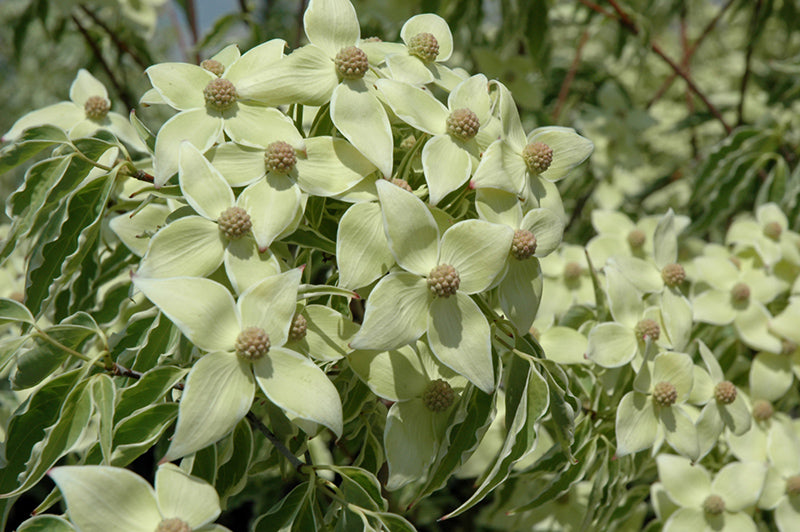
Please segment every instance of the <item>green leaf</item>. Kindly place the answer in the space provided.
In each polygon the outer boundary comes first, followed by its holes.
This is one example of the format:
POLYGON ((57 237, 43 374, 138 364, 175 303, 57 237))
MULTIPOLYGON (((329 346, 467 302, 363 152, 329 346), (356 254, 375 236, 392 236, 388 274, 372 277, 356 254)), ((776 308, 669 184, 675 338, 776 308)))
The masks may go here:
POLYGON ((99 427, 100 443, 105 463, 109 465, 112 451, 112 437, 114 425, 115 388, 113 380, 108 376, 104 374, 99 374, 92 377, 91 384, 91 395, 93 404, 93 408, 99 415, 99 427))
POLYGON ((73 526, 66 520, 54 515, 38 515, 25 521, 17 528, 17 532, 75 532, 73 526))
POLYGON ((292 489, 292 491, 265 513, 258 517, 253 524, 252 529, 253 532, 275 532, 288 530, 291 525, 295 520, 302 505, 309 493, 313 488, 313 484, 308 482, 304 482, 292 489))
POLYGON ((5 298, 0 298, 0 327, 9 323, 15 323, 20 322, 32 324, 36 323, 34 317, 26 307, 17 301, 5 298))
POLYGON ((253 456, 254 448, 253 434, 248 420, 243 420, 235 427, 231 440, 232 451, 230 459, 221 464, 218 468, 215 486, 220 498, 220 503, 223 508, 227 505, 226 501, 244 489, 247 483, 249 470, 253 456))
POLYGON ((114 178, 101 178, 90 182, 75 192, 68 201, 66 219, 62 221, 59 217, 54 217, 44 228, 35 246, 26 277, 25 303, 34 315, 39 314, 46 299, 54 297, 55 293, 51 291, 53 281, 64 271, 65 265, 75 267, 74 258, 86 252, 93 245, 99 231, 99 225, 114 183, 114 178))
POLYGON ((25 465, 25 473, 19 486, 12 491, 3 493, 0 497, 6 498, 25 492, 34 486, 48 471, 76 442, 86 428, 92 412, 91 398, 86 385, 88 381, 84 381, 76 386, 69 394, 63 404, 56 423, 45 429, 41 444, 33 448, 29 459, 25 465))
POLYGON ((390 532, 416 532, 415 528, 411 523, 401 516, 396 514, 385 512, 374 512, 363 510, 368 515, 377 518, 386 530, 390 532))
POLYGON ((286 237, 282 238, 282 242, 298 245, 306 248, 315 249, 331 255, 336 255, 336 243, 326 237, 316 230, 308 226, 300 226, 292 233, 286 237))
POLYGON ((388 507, 388 502, 381 496, 381 485, 375 476, 361 468, 349 466, 331 466, 331 469, 341 476, 341 483, 340 488, 345 495, 348 501, 359 506, 364 509, 375 511, 386 511, 388 507))
POLYGON ((146 372, 129 387, 120 390, 119 398, 114 415, 114 423, 119 423, 125 418, 135 412, 159 401, 186 375, 188 369, 171 366, 160 366, 146 372))
POLYGON ((49 146, 56 144, 64 144, 69 142, 65 132, 61 129, 54 126, 45 125, 28 129, 18 138, 14 140, 12 144, 6 146, 0 150, 0 175, 21 164, 49 146))
POLYGON ((131 110, 130 117, 130 121, 134 129, 145 144, 150 152, 150 153, 154 153, 155 149, 155 138, 156 138, 150 130, 138 117, 135 110, 131 110))
MULTIPOLYGON (((70 354, 37 334, 34 338, 34 345, 27 351, 21 355, 17 362, 17 370, 12 379, 12 386, 17 389, 25 389, 34 386, 53 373, 68 358, 70 354)), ((80 351, 83 343, 96 333, 90 328, 76 325, 64 324, 53 326, 43 332, 57 342, 70 349, 80 351)))
POLYGON ((172 423, 178 415, 178 405, 174 403, 160 403, 148 406, 121 420, 115 428, 113 437, 114 447, 111 461, 112 465, 124 467, 149 450, 161 437, 164 432, 172 423))

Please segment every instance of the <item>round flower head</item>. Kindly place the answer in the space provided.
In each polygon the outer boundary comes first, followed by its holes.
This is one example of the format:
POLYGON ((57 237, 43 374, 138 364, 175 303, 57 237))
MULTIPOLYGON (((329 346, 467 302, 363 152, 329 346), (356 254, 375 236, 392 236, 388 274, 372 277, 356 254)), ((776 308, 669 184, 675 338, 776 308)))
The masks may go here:
POLYGON ((578 281, 583 273, 583 267, 579 263, 574 261, 569 261, 564 266, 563 274, 565 281, 569 283, 578 281))
POLYGON ((160 522, 154 532, 191 532, 192 529, 189 524, 182 520, 178 518, 167 518, 160 522))
POLYGON ((683 283, 686 277, 685 269, 679 263, 672 263, 662 267, 661 275, 664 282, 668 287, 676 287, 683 283))
POLYGON ((674 385, 665 381, 663 381, 658 383, 654 386, 652 395, 655 402, 660 406, 665 407, 672 406, 677 401, 677 391, 674 385))
POLYGON ((733 305, 744 305, 749 301, 750 297, 750 289, 748 285, 744 283, 739 282, 732 287, 731 292, 731 297, 733 305))
POLYGON ((534 174, 539 174, 544 172, 549 168, 552 163, 553 157, 553 150, 547 144, 540 142, 534 142, 529 144, 523 149, 522 156, 529 171, 534 174))
POLYGON ((289 333, 289 341, 297 341, 301 340, 306 336, 307 330, 307 319, 301 314, 299 313, 294 316, 289 333))
POLYGON ((365 52, 356 46, 350 46, 342 49, 336 54, 335 63, 337 73, 343 78, 349 80, 362 79, 369 68, 369 63, 368 58, 365 52))
POLYGON ((707 514, 714 515, 719 515, 723 513, 725 509, 725 502, 719 495, 711 494, 704 500, 703 505, 703 509, 707 514))
POLYGON ((764 225, 763 231, 764 235, 769 238, 776 241, 780 239, 783 229, 779 222, 774 221, 768 223, 764 225))
POLYGON ((270 348, 270 342, 269 337, 265 331, 258 327, 247 327, 237 337, 235 343, 235 350, 236 354, 245 359, 252 360, 256 360, 262 357, 268 353, 270 348))
POLYGON ((654 341, 658 340, 660 336, 660 328, 658 324, 655 320, 649 318, 645 318, 640 320, 635 327, 635 332, 636 336, 639 341, 644 341, 647 339, 654 341))
POLYGON ((796 475, 789 477, 786 481, 786 491, 787 495, 792 496, 796 496, 800 495, 800 475, 796 475))
POLYGON ((771 418, 774 413, 774 408, 770 402, 762 399, 759 399, 753 403, 752 408, 752 412, 753 418, 757 421, 765 421, 771 418))
POLYGON ((217 78, 210 81, 203 90, 203 94, 205 99, 206 105, 212 109, 222 112, 229 109, 237 102, 239 97, 235 87, 231 81, 223 78, 217 78))
POLYGON ((447 119, 446 126, 447 132, 452 136, 460 140, 465 141, 471 140, 477 135, 480 125, 479 119, 475 113, 469 109, 465 108, 461 108, 453 110, 447 119))
POLYGON ((86 114, 86 118, 97 121, 103 120, 107 115, 110 110, 110 103, 104 96, 91 96, 86 101, 84 108, 86 114))
POLYGON ((735 385, 729 381, 720 381, 715 387, 714 394, 717 401, 723 404, 731 404, 737 398, 737 391, 735 385))
POLYGON ((642 230, 638 229, 634 229, 629 232, 627 239, 628 243, 633 250, 637 250, 641 249, 644 245, 646 240, 646 235, 642 230))
POLYGON ((268 145, 265 151, 265 164, 267 172, 274 172, 282 174, 288 174, 295 167, 297 160, 295 149, 289 143, 282 141, 277 141, 268 145))
POLYGON ((515 233, 512 241, 511 254, 518 260, 525 260, 534 255, 537 245, 536 239, 532 232, 522 229, 515 230, 515 233))
POLYGON ((430 290, 435 296, 446 298, 455 294, 460 285, 460 279, 458 274, 454 267, 448 264, 440 264, 431 270, 427 278, 427 284, 430 290))
POLYGON ((252 222, 250 216, 243 208, 236 206, 232 206, 222 212, 217 221, 220 229, 229 240, 236 240, 241 238, 247 234, 252 229, 252 222))
POLYGON ((201 62, 200 66, 204 69, 218 76, 220 76, 224 73, 225 67, 222 63, 216 60, 208 59, 201 62))
POLYGON ((439 44, 436 38, 433 34, 427 32, 423 32, 417 34, 410 38, 407 44, 409 53, 428 63, 434 62, 439 54, 439 44))
POLYGON ((436 379, 428 384, 423 393, 422 399, 423 403, 427 409, 433 412, 442 412, 451 406, 455 398, 455 392, 448 382, 442 379, 436 379))

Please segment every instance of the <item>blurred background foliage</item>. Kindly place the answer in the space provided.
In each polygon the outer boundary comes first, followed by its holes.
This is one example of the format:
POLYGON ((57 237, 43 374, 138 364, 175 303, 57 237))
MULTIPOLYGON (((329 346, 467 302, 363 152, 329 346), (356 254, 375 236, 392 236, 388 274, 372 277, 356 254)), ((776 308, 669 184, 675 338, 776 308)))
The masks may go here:
MULTIPOLYGON (((691 2, 680 0, 569 0, 354 0, 364 35, 396 40, 402 23, 415 13, 434 12, 448 20, 456 41, 456 52, 449 63, 502 81, 513 91, 527 130, 544 125, 569 125, 594 141, 596 149, 588 167, 561 184, 565 206, 572 217, 567 239, 582 243, 590 230, 588 214, 592 208, 618 209, 632 215, 663 211, 668 206, 692 216, 694 234, 720 237, 734 212, 752 209, 757 202, 778 201, 796 225, 800 218, 800 177, 797 170, 800 116, 800 34, 796 22, 800 13, 799 0, 714 0, 691 2)), ((25 112, 67 98, 69 85, 79 67, 88 69, 109 87, 116 111, 131 111, 148 85, 142 70, 152 63, 168 60, 198 62, 233 41, 244 50, 271 38, 284 38, 291 50, 305 42, 301 23, 306 0, 171 1, 161 0, 3 0, 0 9, 0 69, 6 97, 0 102, 0 130, 5 131, 25 112)), ((5 197, 22 178, 18 172, 5 175, 1 191, 5 197)), ((144 121, 160 120, 156 109, 143 114, 144 121)))

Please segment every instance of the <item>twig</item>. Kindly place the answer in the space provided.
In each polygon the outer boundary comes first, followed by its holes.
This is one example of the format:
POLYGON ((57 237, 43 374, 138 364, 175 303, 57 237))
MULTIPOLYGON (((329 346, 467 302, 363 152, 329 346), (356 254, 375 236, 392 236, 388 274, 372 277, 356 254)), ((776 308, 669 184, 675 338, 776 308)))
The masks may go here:
MULTIPOLYGON (((734 0, 729 0, 726 4, 722 6, 717 14, 706 26, 701 33, 688 50, 686 59, 687 63, 693 56, 699 46, 715 27, 718 22, 722 17, 729 7, 733 4, 734 0)), ((646 109, 650 108, 655 102, 663 96, 678 76, 674 71, 663 83, 651 100, 646 104, 646 109)))
POLYGON ((753 16, 751 20, 748 43, 745 55, 745 67, 740 87, 740 93, 739 102, 737 108, 737 125, 741 125, 743 121, 744 108, 746 88, 751 74, 751 61, 753 52, 759 35, 756 30, 758 26, 758 20, 762 4, 762 0, 757 0, 754 7, 753 16))
POLYGON ((114 31, 92 11, 82 4, 80 6, 81 10, 85 13, 99 26, 105 31, 120 51, 128 54, 142 69, 146 69, 149 65, 148 62, 142 59, 137 52, 132 49, 123 41, 118 37, 117 32, 114 31))
POLYGON ((194 60, 196 64, 200 64, 200 52, 197 48, 197 44, 199 40, 199 35, 195 5, 194 0, 186 0, 185 7, 186 5, 186 10, 187 20, 192 38, 192 47, 194 50, 194 60))
POLYGON ((296 471, 301 472, 301 468, 306 465, 301 461, 283 445, 283 444, 261 421, 253 412, 248 412, 247 417, 248 421, 264 435, 282 455, 286 458, 296 471))
POLYGON ((556 123, 567 98, 571 84, 575 77, 580 62, 582 50, 589 38, 589 32, 587 28, 583 33, 577 46, 573 61, 559 91, 558 99, 552 114, 552 122, 556 123))
POLYGON ((303 21, 303 17, 307 4, 307 0, 301 0, 298 6, 295 41, 294 44, 294 48, 299 48, 304 29, 303 21))
MULTIPOLYGON (((659 45, 653 41, 649 41, 648 47, 666 62, 677 75, 684 79, 690 89, 703 103, 714 117, 721 123, 727 134, 731 133, 733 129, 727 122, 719 111, 696 85, 689 75, 667 55, 659 45)), ((615 20, 624 28, 633 34, 638 36, 641 32, 639 28, 626 12, 621 8, 615 0, 607 0, 616 13, 616 15, 587 0, 578 0, 583 4, 615 20)))
POLYGON ((99 47, 89 34, 87 30, 74 14, 71 17, 77 28, 92 51, 97 60, 98 60, 110 79, 117 93, 129 112, 135 107, 135 105, 104 58, 99 47))
MULTIPOLYGON (((680 11, 680 30, 681 44, 683 55, 681 66, 687 73, 690 73, 690 57, 687 30, 687 11, 684 4, 680 11)), ((696 130, 693 125, 690 129, 690 143, 692 150, 693 157, 696 159, 698 156, 698 147, 696 130)), ((685 91, 685 98, 688 112, 691 117, 695 112, 695 107, 693 98, 691 93, 687 88, 685 91)))

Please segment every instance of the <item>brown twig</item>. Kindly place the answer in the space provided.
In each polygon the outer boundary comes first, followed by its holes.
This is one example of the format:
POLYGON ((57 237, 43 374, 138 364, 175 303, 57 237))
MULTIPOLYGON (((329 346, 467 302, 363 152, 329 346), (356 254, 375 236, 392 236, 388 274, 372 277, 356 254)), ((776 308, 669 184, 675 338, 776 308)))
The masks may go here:
MULTIPOLYGON (((686 58, 687 62, 692 58, 699 46, 711 32, 727 10, 732 5, 735 0, 729 0, 726 4, 722 6, 717 14, 706 26, 701 33, 688 50, 686 58)), ((678 76, 674 71, 662 84, 653 97, 646 105, 646 109, 651 107, 655 102, 663 96, 678 76)))
POLYGON ((148 62, 141 58, 136 51, 132 49, 123 41, 118 37, 117 32, 114 31, 92 11, 84 5, 80 5, 81 10, 87 15, 99 26, 105 31, 120 51, 127 54, 144 70, 149 66, 148 62))
POLYGON ((98 60, 108 76, 117 93, 129 112, 136 106, 106 61, 98 45, 89 34, 87 30, 74 14, 71 17, 77 28, 92 51, 94 56, 98 60))
POLYGON ((187 20, 192 39, 192 46, 194 50, 194 60, 196 64, 200 64, 200 52, 197 48, 197 44, 199 40, 199 33, 196 12, 194 0, 186 0, 186 12, 187 20))
MULTIPOLYGON (((660 46, 653 41, 650 41, 647 46, 672 68, 671 69, 686 82, 689 88, 703 103, 712 115, 721 123, 727 134, 731 133, 733 129, 724 118, 720 112, 697 86, 688 74, 666 54, 660 46)), ((588 0, 578 0, 583 4, 600 13, 615 20, 624 28, 636 36, 640 35, 641 31, 636 24, 624 10, 619 5, 615 0, 607 0, 614 10, 616 14, 608 12, 608 11, 588 0)))
POLYGON ((568 96, 570 87, 575 77, 581 58, 582 50, 589 38, 589 31, 585 30, 582 35, 577 46, 574 58, 560 89, 556 104, 552 114, 552 122, 556 123, 568 96))
MULTIPOLYGON (((690 47, 688 42, 687 27, 687 12, 685 4, 680 11, 680 30, 681 44, 683 55, 681 67, 690 75, 690 47)), ((690 143, 692 150, 693 157, 696 159, 698 156, 698 148, 697 137, 695 127, 690 127, 690 143)), ((685 97, 688 113, 691 117, 695 112, 695 107, 693 98, 691 93, 687 88, 685 91, 685 97)))
POLYGON ((751 62, 754 49, 759 36, 756 30, 758 25, 758 20, 762 4, 762 0, 756 0, 754 8, 753 16, 751 20, 748 43, 745 55, 745 67, 740 87, 740 95, 737 107, 737 124, 741 125, 743 122, 745 95, 751 72, 751 62))

